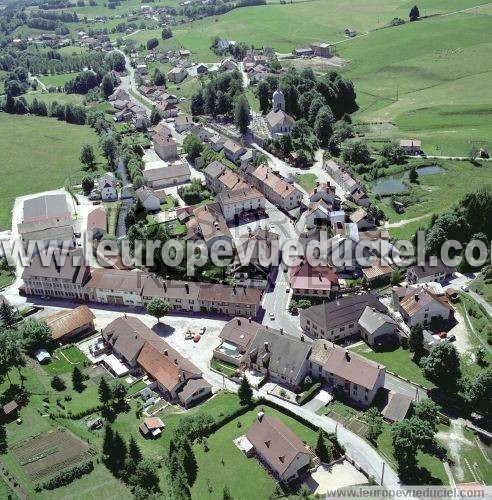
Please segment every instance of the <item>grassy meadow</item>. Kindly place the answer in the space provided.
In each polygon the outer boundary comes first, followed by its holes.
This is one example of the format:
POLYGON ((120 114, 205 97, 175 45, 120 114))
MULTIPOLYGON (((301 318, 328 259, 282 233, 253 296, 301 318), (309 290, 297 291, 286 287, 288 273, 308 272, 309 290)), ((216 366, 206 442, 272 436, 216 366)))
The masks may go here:
MULTIPOLYGON (((343 31, 348 27, 353 27, 360 33, 383 27, 395 17, 407 18, 413 3, 397 0, 375 0, 369 3, 362 0, 307 0, 284 4, 269 3, 265 6, 258 6, 236 9, 221 16, 210 17, 195 22, 173 27, 173 38, 160 43, 162 46, 178 48, 183 47, 192 51, 197 59, 206 62, 219 59, 209 48, 210 42, 214 36, 240 41, 260 47, 269 46, 282 53, 289 53, 296 47, 308 45, 315 41, 325 41, 331 43, 345 39, 343 31)), ((429 15, 461 9, 476 5, 472 0, 433 1, 427 0, 423 3, 419 3, 419 7, 429 15)), ((142 44, 155 35, 159 38, 160 30, 142 31, 129 37, 142 44)))
POLYGON ((492 59, 488 56, 492 48, 492 11, 478 9, 463 13, 437 17, 374 32, 338 46, 338 54, 349 61, 342 73, 354 81, 360 107, 356 117, 360 121, 382 123, 369 132, 368 136, 398 139, 403 137, 421 139, 424 151, 429 155, 450 156, 467 156, 472 146, 490 146, 490 135, 492 131, 492 90, 489 82, 492 69, 492 59))
POLYGON ((0 231, 11 227, 11 211, 15 197, 31 193, 54 189, 62 187, 69 175, 80 172, 79 152, 82 146, 87 143, 97 146, 97 137, 94 131, 86 126, 73 125, 50 118, 23 115, 19 116, 0 113, 0 148, 2 152, 2 161, 0 167, 2 178, 0 185, 0 231))
POLYGON ((430 217, 447 209, 458 202, 464 195, 475 190, 479 187, 492 181, 492 163, 483 161, 480 165, 475 165, 468 161, 457 161, 446 160, 436 162, 447 171, 430 175, 420 176, 417 183, 413 184, 407 183, 415 201, 401 214, 397 214, 389 202, 375 201, 385 214, 388 220, 391 236, 401 239, 411 238, 419 227, 427 227, 430 217))

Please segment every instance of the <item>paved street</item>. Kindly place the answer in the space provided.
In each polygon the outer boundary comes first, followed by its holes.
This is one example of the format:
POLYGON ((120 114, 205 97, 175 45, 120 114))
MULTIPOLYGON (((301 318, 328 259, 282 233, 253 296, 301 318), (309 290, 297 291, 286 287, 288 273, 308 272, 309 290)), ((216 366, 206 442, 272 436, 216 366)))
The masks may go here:
POLYGON ((392 375, 387 373, 385 378, 385 382, 384 387, 389 390, 402 394, 417 400, 425 399, 428 396, 425 390, 420 388, 415 385, 408 382, 402 380, 392 375))

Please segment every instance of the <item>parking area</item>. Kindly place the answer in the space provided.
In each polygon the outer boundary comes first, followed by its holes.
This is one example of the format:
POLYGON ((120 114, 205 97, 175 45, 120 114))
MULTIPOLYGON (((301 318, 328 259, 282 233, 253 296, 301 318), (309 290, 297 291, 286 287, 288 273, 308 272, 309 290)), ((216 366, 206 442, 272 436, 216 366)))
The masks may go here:
MULTIPOLYGON (((195 365, 204 371, 208 369, 208 365, 215 347, 219 345, 219 337, 220 332, 227 321, 226 317, 204 317, 200 315, 171 314, 161 319, 160 323, 154 318, 146 314, 126 313, 129 316, 135 316, 182 354, 192 360, 195 365), (203 328, 205 328, 205 332, 201 337, 199 341, 195 342, 191 339, 186 339, 185 336, 189 330, 194 333, 198 333, 203 328)), ((102 330, 112 321, 123 314, 121 312, 92 309, 96 316, 95 325, 98 330, 102 330)))
POLYGON ((311 411, 316 412, 321 408, 327 405, 332 401, 333 397, 331 393, 327 389, 322 388, 318 392, 313 399, 307 402, 303 407, 311 411))

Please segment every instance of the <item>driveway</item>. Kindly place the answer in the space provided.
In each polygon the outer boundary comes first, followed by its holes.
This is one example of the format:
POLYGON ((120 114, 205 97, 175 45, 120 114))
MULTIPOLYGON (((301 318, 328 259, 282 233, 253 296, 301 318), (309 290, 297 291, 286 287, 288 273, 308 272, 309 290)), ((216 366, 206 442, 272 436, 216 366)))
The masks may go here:
POLYGON ((326 495, 329 490, 331 491, 350 486, 363 484, 367 483, 367 478, 352 465, 348 461, 344 460, 329 467, 325 465, 321 465, 313 472, 309 476, 306 481, 313 494, 326 495))
POLYGON ((306 403, 303 408, 315 413, 321 408, 327 405, 333 398, 332 394, 326 389, 322 388, 318 392, 313 399, 306 403))

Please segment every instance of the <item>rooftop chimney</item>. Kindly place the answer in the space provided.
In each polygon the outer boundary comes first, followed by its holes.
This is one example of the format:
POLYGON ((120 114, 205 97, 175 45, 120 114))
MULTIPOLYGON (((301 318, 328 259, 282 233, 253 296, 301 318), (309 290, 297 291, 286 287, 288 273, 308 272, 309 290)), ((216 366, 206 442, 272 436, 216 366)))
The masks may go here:
POLYGON ((166 348, 163 352, 164 355, 167 356, 168 356, 168 351, 166 348))
POLYGON ((189 285, 186 281, 185 286, 186 294, 189 294, 189 285))
POLYGON ((165 292, 167 292, 167 286, 166 281, 163 281, 163 287, 165 292))
POLYGON ((304 343, 304 335, 301 335, 300 339, 302 343, 303 341, 304 343))
POLYGON ((351 358, 349 352, 347 351, 345 351, 345 356, 346 360, 350 362, 351 358))
POLYGON ((264 347, 266 351, 269 351, 269 344, 266 340, 264 343, 264 347))
POLYGON ((238 317, 237 322, 238 326, 242 325, 241 324, 241 319, 239 318, 238 317))
POLYGON ((257 415, 258 420, 261 422, 261 421, 264 416, 264 412, 262 411, 260 411, 257 415))
POLYGON ((252 318, 250 317, 248 317, 249 324, 250 323, 252 322, 252 318))

